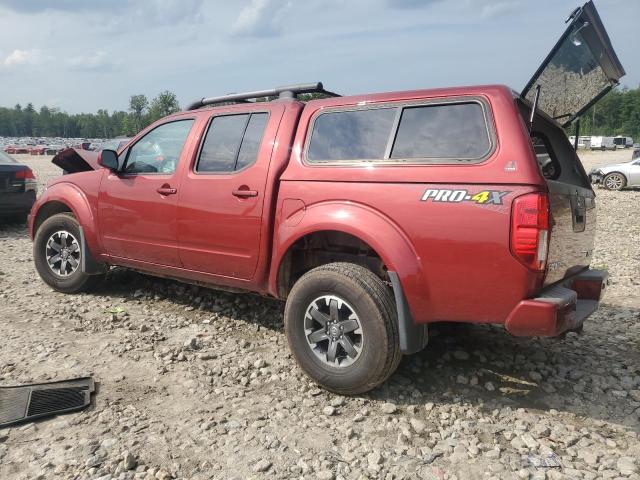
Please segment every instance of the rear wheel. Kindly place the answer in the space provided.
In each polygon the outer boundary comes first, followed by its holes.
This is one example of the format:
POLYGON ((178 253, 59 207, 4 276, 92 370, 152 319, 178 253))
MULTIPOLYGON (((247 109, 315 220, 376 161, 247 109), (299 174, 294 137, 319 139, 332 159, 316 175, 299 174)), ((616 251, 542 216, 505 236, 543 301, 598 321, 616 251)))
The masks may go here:
POLYGON ((288 297, 285 310, 285 329, 291 350, 302 369, 316 382, 328 390, 342 394, 359 394, 369 391, 384 382, 396 369, 401 358, 398 335, 396 312, 392 294, 389 288, 372 272, 360 266, 347 263, 332 263, 313 269, 301 277, 295 284, 288 297))
POLYGON ((71 213, 61 213, 52 216, 43 222, 37 231, 34 241, 34 260, 36 268, 42 280, 55 290, 65 293, 75 293, 88 290, 102 279, 103 275, 89 275, 83 272, 81 267, 83 254, 80 241, 80 231, 78 222, 71 213))
POLYGON ((613 172, 606 175, 603 180, 603 183, 606 189, 611 190, 620 190, 626 186, 626 178, 622 174, 617 172, 613 172))

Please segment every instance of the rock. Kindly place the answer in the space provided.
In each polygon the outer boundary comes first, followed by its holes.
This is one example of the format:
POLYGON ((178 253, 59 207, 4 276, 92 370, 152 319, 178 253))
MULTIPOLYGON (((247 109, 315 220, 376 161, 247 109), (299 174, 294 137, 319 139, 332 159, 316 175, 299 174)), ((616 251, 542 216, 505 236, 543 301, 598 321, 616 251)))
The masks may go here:
POLYGON ((638 468, 635 459, 631 457, 622 457, 618 459, 616 466, 618 470, 622 475, 626 475, 628 476, 633 474, 637 472, 638 468))
POLYGON ((453 351, 453 357, 457 360, 469 360, 470 356, 466 351, 460 350, 457 350, 453 351))
POLYGON ((386 414, 393 414, 397 412, 397 406, 393 403, 389 402, 385 402, 381 407, 382 412, 386 414))
POLYGON ((332 416, 335 414, 336 410, 333 406, 327 406, 323 408, 323 414, 326 416, 332 416))
POLYGON ((265 472, 271 468, 272 464, 273 463, 265 459, 261 459, 254 465, 253 470, 256 472, 265 472))
POLYGON ((132 470, 136 468, 138 463, 136 458, 133 454, 126 450, 123 454, 123 460, 124 468, 127 470, 132 470))
POLYGON ((378 451, 374 451, 367 455, 367 461, 370 466, 375 466, 381 464, 383 460, 383 458, 380 452, 378 451))
POLYGON ((324 470, 317 472, 315 477, 319 480, 334 480, 335 476, 333 472, 330 470, 324 470))
POLYGON ((486 390, 491 392, 494 391, 495 391, 495 387, 493 383, 491 382, 486 382, 484 386, 486 390))
POLYGON ((418 419, 414 418, 410 419, 410 424, 413 430, 418 434, 420 434, 424 432, 426 428, 426 423, 418 419))

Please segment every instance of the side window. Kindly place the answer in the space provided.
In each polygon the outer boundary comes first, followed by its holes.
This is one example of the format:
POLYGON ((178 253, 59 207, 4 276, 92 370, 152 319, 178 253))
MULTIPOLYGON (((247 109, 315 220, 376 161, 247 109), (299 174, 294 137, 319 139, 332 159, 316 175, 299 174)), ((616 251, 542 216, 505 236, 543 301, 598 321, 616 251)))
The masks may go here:
POLYGON ((560 168, 559 163, 551 147, 547 138, 541 133, 534 132, 531 137, 532 144, 535 152, 538 164, 544 178, 548 180, 554 180, 558 178, 560 173, 560 168))
POLYGON ((123 172, 129 174, 169 174, 175 172, 182 151, 187 137, 193 124, 193 119, 176 121, 160 125, 136 142, 128 151, 124 165, 123 172))
POLYGON ((199 173, 220 173, 237 171, 251 165, 256 161, 268 119, 268 113, 255 113, 251 114, 228 115, 214 117, 206 134, 195 171, 199 173))
POLYGON ((361 110, 332 112, 319 115, 315 121, 306 159, 312 162, 363 160, 379 160, 384 158, 385 151, 397 110, 397 108, 378 108, 361 110))
POLYGON ((458 103, 404 108, 391 155, 391 159, 436 159, 477 160, 482 158, 489 152, 491 145, 484 113, 482 105, 475 103, 458 103))
POLYGON ((485 110, 478 101, 440 104, 397 106, 328 112, 318 115, 314 122, 306 156, 308 162, 370 161, 394 161, 399 163, 405 161, 480 161, 491 151, 492 143, 485 110))

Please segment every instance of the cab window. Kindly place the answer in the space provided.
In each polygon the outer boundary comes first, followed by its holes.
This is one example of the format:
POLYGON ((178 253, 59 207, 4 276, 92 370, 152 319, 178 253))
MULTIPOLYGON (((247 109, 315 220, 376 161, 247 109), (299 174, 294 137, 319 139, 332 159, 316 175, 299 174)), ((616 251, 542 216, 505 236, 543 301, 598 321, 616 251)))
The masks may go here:
POLYGON ((160 125, 148 133, 134 144, 129 150, 122 173, 131 174, 170 174, 175 172, 187 137, 193 124, 193 119, 180 120, 160 125))

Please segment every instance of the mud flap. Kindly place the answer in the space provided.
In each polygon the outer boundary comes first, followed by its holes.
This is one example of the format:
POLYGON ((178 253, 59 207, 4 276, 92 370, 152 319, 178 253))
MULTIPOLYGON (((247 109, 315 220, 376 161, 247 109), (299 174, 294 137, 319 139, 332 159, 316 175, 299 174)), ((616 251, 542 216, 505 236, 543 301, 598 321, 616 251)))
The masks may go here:
POLYGON ((93 257, 86 243, 84 232, 82 226, 79 227, 80 234, 81 250, 82 250, 81 261, 81 271, 88 275, 96 275, 104 273, 108 270, 108 266, 104 264, 97 262, 93 257))
POLYGON ((0 428, 59 414, 81 410, 90 405, 90 398, 95 389, 94 381, 90 376, 71 380, 19 386, 0 387, 0 428))
POLYGON ((428 327, 426 324, 422 325, 416 324, 413 319, 397 273, 392 271, 387 271, 392 284, 397 310, 399 334, 400 348, 403 354, 412 354, 421 351, 428 344, 428 327))

